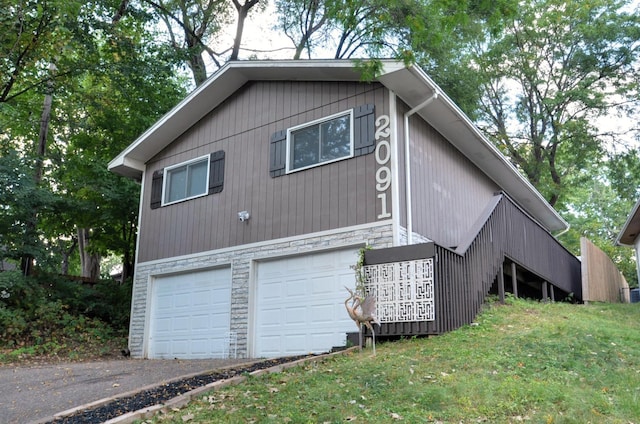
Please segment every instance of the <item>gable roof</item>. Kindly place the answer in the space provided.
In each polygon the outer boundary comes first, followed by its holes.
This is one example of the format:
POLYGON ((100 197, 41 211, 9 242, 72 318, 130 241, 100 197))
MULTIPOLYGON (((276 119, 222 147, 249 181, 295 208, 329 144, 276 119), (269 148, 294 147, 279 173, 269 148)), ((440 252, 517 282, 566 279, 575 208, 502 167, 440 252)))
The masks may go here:
MULTIPOLYGON (((275 61, 235 61, 226 64, 159 120, 108 164, 109 169, 115 173, 139 179, 148 161, 247 82, 252 80, 323 81, 360 81, 360 74, 351 60, 279 60, 275 61)), ((529 213, 533 218, 550 231, 563 230, 569 226, 540 194, 477 128, 470 120, 419 67, 392 60, 382 60, 383 68, 377 80, 391 90, 411 108, 421 104, 435 93, 439 96, 430 104, 416 112, 440 133, 529 213)))
POLYGON ((634 206, 629 215, 626 222, 620 232, 616 240, 616 245, 631 246, 633 247, 636 240, 640 234, 640 198, 634 206))

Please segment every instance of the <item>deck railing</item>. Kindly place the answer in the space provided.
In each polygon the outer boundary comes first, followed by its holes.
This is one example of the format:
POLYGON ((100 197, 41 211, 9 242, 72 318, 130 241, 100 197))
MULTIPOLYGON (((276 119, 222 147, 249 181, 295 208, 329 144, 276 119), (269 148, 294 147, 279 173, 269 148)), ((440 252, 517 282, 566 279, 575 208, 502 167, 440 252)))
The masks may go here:
POLYGON ((381 335, 410 335, 441 334, 473 322, 498 274, 502 272, 505 259, 514 263, 531 274, 566 293, 572 293, 575 299, 580 300, 582 293, 580 261, 506 195, 500 194, 493 199, 467 238, 458 246, 451 248, 435 245, 434 296, 435 317, 434 321, 383 324, 380 330, 381 335))

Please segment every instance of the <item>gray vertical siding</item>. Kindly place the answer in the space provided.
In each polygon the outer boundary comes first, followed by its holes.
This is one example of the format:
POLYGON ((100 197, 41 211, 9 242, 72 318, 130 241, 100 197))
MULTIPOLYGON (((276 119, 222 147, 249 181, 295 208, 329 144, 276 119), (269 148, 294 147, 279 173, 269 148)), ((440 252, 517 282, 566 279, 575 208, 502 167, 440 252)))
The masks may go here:
MULTIPOLYGON (((474 223, 482 212, 485 204, 500 188, 435 130, 418 116, 414 114, 409 120, 410 130, 413 231, 448 247, 456 247, 462 236, 474 223)), ((403 115, 409 110, 403 102, 398 101, 398 116, 400 153, 401 203, 401 224, 406 225, 404 185, 404 128, 403 115)))
POLYGON ((269 176, 269 148, 271 134, 278 131, 365 104, 375 104, 376 116, 388 113, 388 91, 378 84, 331 82, 252 82, 245 85, 226 101, 191 128, 147 164, 147 176, 159 169, 223 149, 226 155, 224 187, 223 192, 152 210, 150 208, 151 177, 146 179, 140 233, 139 262, 189 254, 273 239, 377 221, 377 194, 375 190, 375 173, 377 168, 374 153, 275 178, 269 176), (248 223, 240 223, 236 213, 246 209, 252 214, 248 223))

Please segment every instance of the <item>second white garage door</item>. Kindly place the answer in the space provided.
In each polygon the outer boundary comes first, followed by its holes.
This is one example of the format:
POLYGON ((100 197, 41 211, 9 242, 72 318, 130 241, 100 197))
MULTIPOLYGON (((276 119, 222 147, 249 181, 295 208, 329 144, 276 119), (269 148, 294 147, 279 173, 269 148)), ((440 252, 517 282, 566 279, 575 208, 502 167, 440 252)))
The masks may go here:
POLYGON ((357 328, 346 312, 344 302, 348 294, 344 287, 354 288, 355 284, 354 270, 350 268, 357 262, 358 250, 350 249, 294 257, 259 263, 257 269, 257 281, 253 357, 271 357, 326 352, 335 346, 344 346, 347 332, 355 332, 357 328))
POLYGON ((226 347, 224 343, 226 334, 230 331, 231 273, 229 268, 224 268, 158 277, 154 280, 152 290, 150 324, 148 346, 148 357, 160 359, 198 359, 222 357, 226 347))

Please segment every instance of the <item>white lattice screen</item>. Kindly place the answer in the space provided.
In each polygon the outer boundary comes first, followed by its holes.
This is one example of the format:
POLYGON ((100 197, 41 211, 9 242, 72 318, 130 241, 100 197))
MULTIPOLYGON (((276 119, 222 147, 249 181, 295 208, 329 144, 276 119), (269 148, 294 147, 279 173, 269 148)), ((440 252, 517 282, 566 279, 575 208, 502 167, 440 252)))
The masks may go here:
POLYGON ((400 322, 431 321, 435 320, 434 299, 434 279, 433 258, 371 265, 366 265, 363 269, 365 277, 365 294, 374 296, 376 300, 376 316, 381 323, 400 322))

